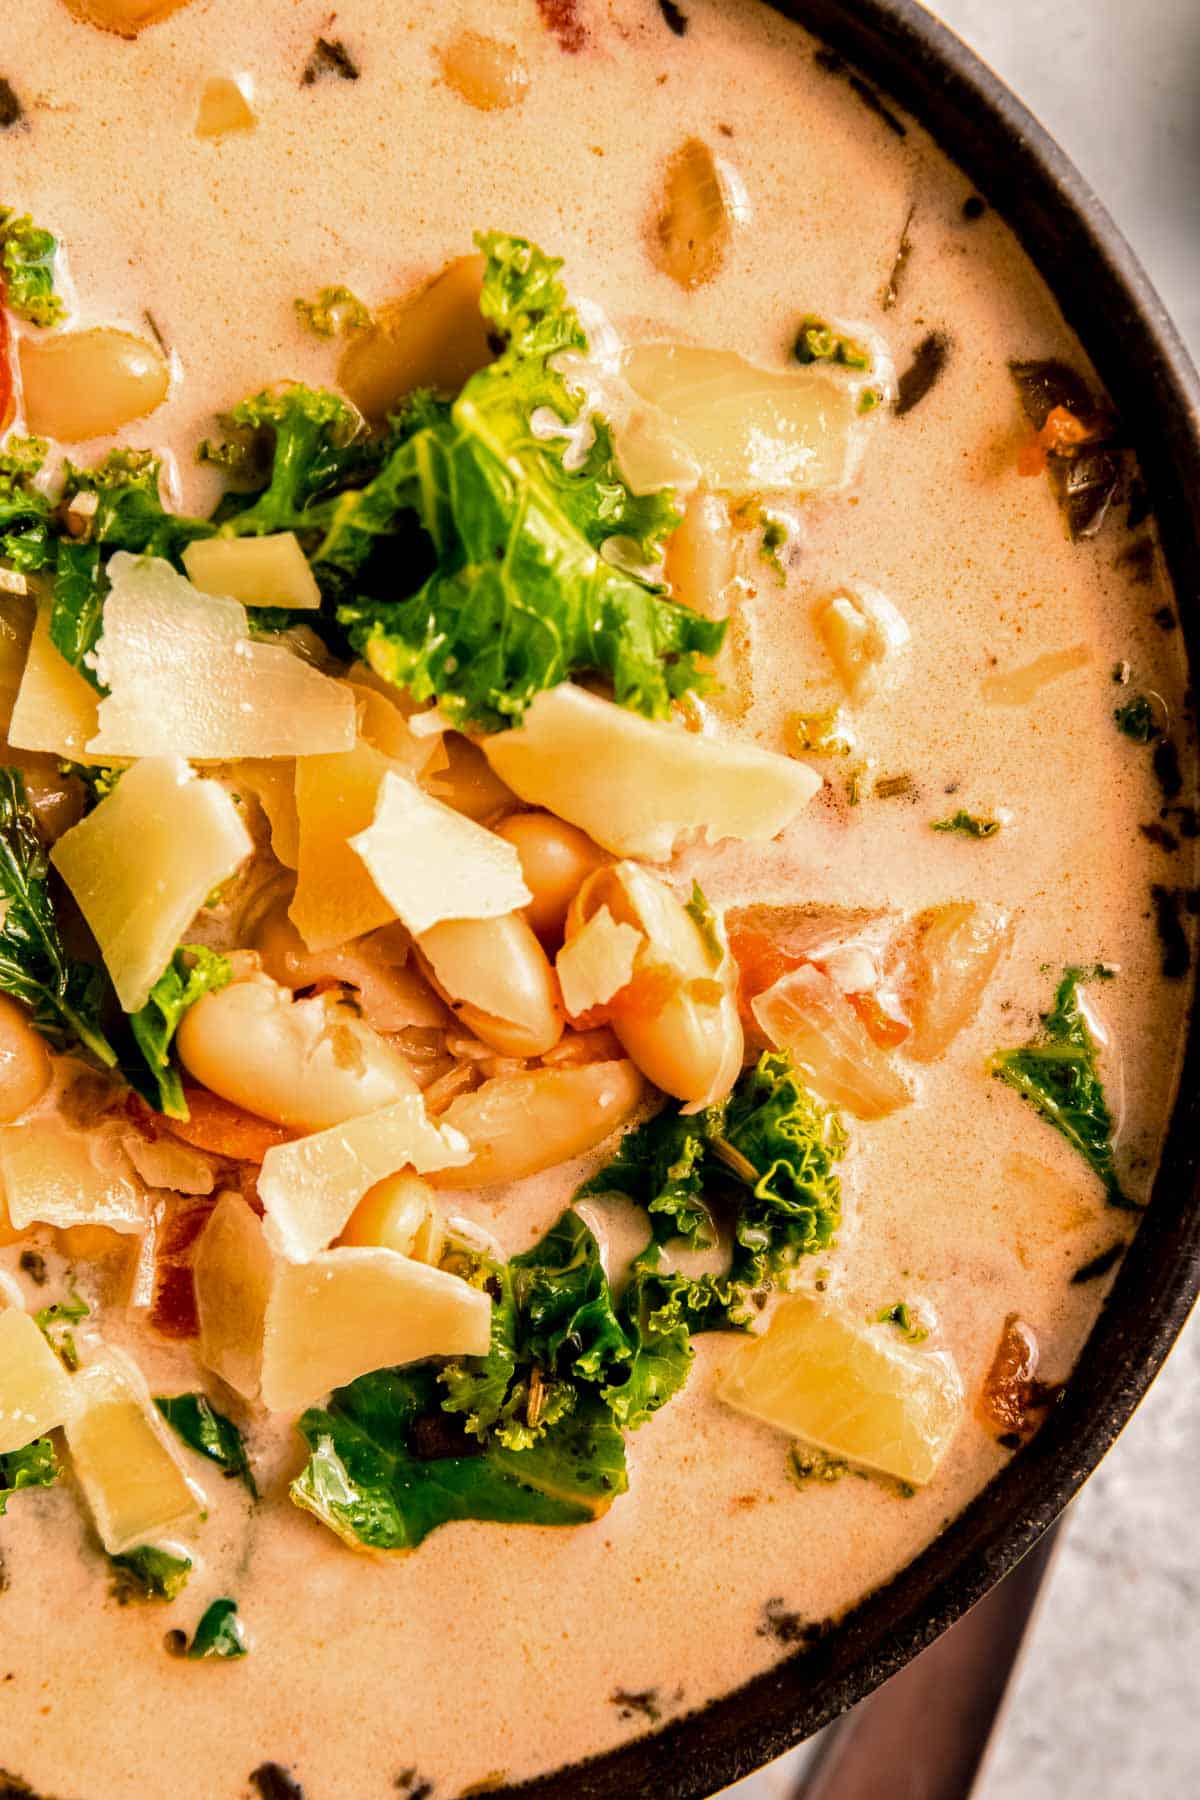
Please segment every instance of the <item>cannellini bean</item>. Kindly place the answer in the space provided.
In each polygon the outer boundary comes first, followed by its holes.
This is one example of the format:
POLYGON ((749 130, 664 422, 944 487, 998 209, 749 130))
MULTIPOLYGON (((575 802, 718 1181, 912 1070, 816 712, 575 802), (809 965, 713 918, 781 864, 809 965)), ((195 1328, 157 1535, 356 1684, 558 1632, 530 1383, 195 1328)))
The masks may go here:
POLYGON ((170 374, 164 357, 153 343, 108 326, 21 339, 20 363, 27 427, 33 433, 73 443, 109 433, 153 411, 167 396, 170 374))
POLYGON ((188 4, 190 0, 67 0, 68 9, 84 21, 127 38, 135 37, 143 28, 164 18, 188 4))
POLYGON ((428 1182, 412 1171, 402 1171, 377 1182, 359 1202, 338 1240, 339 1244, 365 1247, 380 1246, 430 1264, 438 1263, 445 1235, 434 1193, 428 1182))
POLYGON ((522 912, 516 912, 496 918, 446 921, 421 934, 416 941, 418 954, 431 982, 467 1029, 503 1055, 527 1058, 543 1055, 560 1039, 564 1021, 554 973, 543 950, 522 912))
POLYGON ((406 1062, 388 1043, 331 994, 294 1001, 289 991, 266 977, 238 982, 202 998, 185 1016, 177 1036, 178 1053, 185 1070, 204 1087, 262 1119, 311 1133, 378 1109, 419 1090, 406 1062))
POLYGON ((645 1094, 644 1083, 632 1062, 621 1060, 574 1067, 535 1070, 498 1078, 453 1101, 439 1121, 465 1133, 474 1155, 468 1164, 435 1173, 430 1179, 437 1188, 473 1188, 512 1182, 588 1152, 628 1121, 645 1094))
POLYGON ((521 872, 533 898, 523 911, 537 936, 556 945, 561 942, 569 905, 585 878, 608 860, 605 854, 586 833, 544 810, 512 814, 494 827, 497 833, 516 848, 521 864, 521 872))
POLYGON ((0 1124, 6 1125, 24 1113, 40 1099, 49 1084, 51 1072, 50 1059, 45 1043, 35 1030, 26 1011, 13 999, 0 994, 0 1124))
POLYGON ((633 981, 612 1002, 612 1026, 628 1055, 655 1085, 684 1102, 710 1104, 727 1094, 741 1069, 744 1039, 737 1006, 734 964, 727 953, 716 967, 698 925, 666 884, 636 863, 626 861, 598 871, 587 880, 572 903, 567 922, 568 941, 604 905, 616 920, 637 927, 649 941, 639 953, 633 981))
POLYGON ((338 383, 370 421, 381 422, 415 388, 427 387, 444 394, 455 394, 470 375, 490 361, 493 354, 479 309, 484 257, 475 255, 456 259, 418 291, 379 308, 372 326, 355 334, 342 356, 338 368, 338 383))
POLYGON ((724 263, 732 233, 732 215, 722 177, 710 148, 694 136, 683 143, 668 163, 662 208, 655 219, 650 239, 651 256, 658 267, 685 289, 691 289, 713 278, 724 263))

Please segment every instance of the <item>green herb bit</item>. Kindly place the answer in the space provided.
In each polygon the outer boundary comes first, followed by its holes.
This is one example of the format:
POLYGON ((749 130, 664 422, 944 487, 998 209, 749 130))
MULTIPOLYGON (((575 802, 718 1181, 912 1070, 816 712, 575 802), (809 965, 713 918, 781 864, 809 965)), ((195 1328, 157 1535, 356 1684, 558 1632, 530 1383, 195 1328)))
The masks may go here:
POLYGON ((692 893, 684 908, 699 929, 711 966, 718 969, 724 961, 726 949, 719 919, 703 892, 698 882, 693 881, 692 893))
POLYGON ((190 1558, 148 1544, 110 1558, 113 1572, 111 1591, 118 1604, 123 1605, 136 1600, 175 1601, 186 1585, 193 1565, 190 1558))
POLYGON ((213 1601, 202 1616, 186 1653, 188 1658, 194 1660, 210 1658, 233 1659, 244 1657, 248 1652, 242 1625, 237 1616, 237 1604, 232 1598, 222 1597, 213 1601))
POLYGON ((1142 744, 1148 744, 1162 733, 1153 706, 1147 695, 1139 694, 1129 701, 1115 708, 1114 716, 1118 729, 1132 741, 1142 744))
POLYGON ((346 285, 324 286, 313 301, 299 298, 294 301, 295 310, 303 322, 317 335, 328 338, 351 334, 370 325, 373 319, 369 309, 346 285))
POLYGON ((849 1472, 849 1464, 844 1460, 833 1457, 819 1450, 797 1443, 790 1447, 788 1459, 788 1470, 793 1482, 802 1487, 812 1484, 834 1484, 849 1472))
POLYGON ((0 207, 0 266, 7 305, 20 317, 33 325, 44 328, 58 323, 65 313, 65 305, 55 288, 55 270, 58 242, 50 232, 36 226, 29 215, 17 216, 10 208, 0 207))
POLYGON ((789 715, 784 725, 785 745, 790 755, 800 753, 837 756, 848 756, 856 746, 853 734, 845 724, 840 707, 835 707, 809 715, 798 712, 789 715))
POLYGON ((874 411, 882 404, 883 394, 880 389, 865 386, 859 394, 856 411, 861 415, 866 415, 874 411))
POLYGON ((242 1480, 253 1498, 259 1497, 241 1434, 236 1425, 214 1407, 207 1397, 198 1392, 171 1397, 156 1396, 154 1403, 163 1417, 185 1444, 218 1465, 227 1478, 242 1480))
POLYGON ((762 559, 770 565, 781 583, 786 583, 786 573, 781 554, 788 542, 789 535, 786 523, 765 513, 762 516, 762 529, 759 552, 762 559))
POLYGON ((9 1498, 15 1493, 26 1488, 51 1486, 59 1479, 60 1470, 51 1439, 42 1437, 17 1450, 0 1454, 0 1518, 5 1514, 9 1498))
POLYGON ((171 1049, 179 1024, 186 1013, 202 996, 225 987, 233 976, 228 959, 204 946, 194 945, 177 948, 170 964, 151 989, 145 1005, 130 1017, 129 1026, 144 1065, 130 1062, 123 1070, 128 1080, 153 1108, 169 1117, 185 1121, 189 1116, 180 1074, 171 1060, 171 1049))
POLYGON ((991 1058, 991 1072, 1011 1087, 1062 1134, 1102 1181, 1109 1205, 1125 1210, 1142 1210, 1123 1192, 1116 1172, 1113 1137, 1115 1122, 1105 1097, 1099 1073, 1099 1054, 1079 1000, 1079 987, 1090 981, 1112 979, 1112 972, 1099 964, 1091 968, 1067 967, 1057 989, 1052 1010, 1042 1015, 1042 1032, 1027 1046, 998 1052, 991 1058))
POLYGON ((66 1369, 73 1373, 79 1369, 80 1361, 72 1327, 90 1314, 90 1308, 72 1287, 70 1301, 55 1303, 40 1309, 34 1315, 34 1321, 66 1369))
POLYGON ((931 830, 943 833, 953 833, 979 840, 993 838, 1001 829, 1000 821, 972 814, 961 808, 949 818, 931 822, 931 830))
POLYGON ((871 357, 867 349, 855 340, 839 332, 825 320, 815 315, 806 315, 799 326, 794 346, 795 359, 804 365, 820 362, 831 362, 854 370, 865 371, 871 368, 871 357))
POLYGON ((909 1342, 918 1343, 928 1338, 928 1330, 915 1319, 907 1302, 902 1300, 883 1308, 876 1316, 876 1323, 891 1323, 909 1342))

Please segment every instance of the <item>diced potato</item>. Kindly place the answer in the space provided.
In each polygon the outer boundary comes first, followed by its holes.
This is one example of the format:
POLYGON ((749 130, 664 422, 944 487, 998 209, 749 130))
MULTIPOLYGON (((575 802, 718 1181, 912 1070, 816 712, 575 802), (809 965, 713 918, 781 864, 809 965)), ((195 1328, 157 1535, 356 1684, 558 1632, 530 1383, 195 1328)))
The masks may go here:
POLYGON ((194 127, 195 136, 202 139, 219 139, 231 134, 253 130, 257 124, 257 117, 239 83, 231 77, 218 76, 207 79, 200 93, 194 127))
POLYGON ((187 1478, 174 1443, 153 1404, 143 1378, 134 1364, 118 1352, 110 1350, 104 1360, 89 1364, 74 1377, 76 1406, 66 1423, 66 1436, 75 1472, 87 1500, 102 1542, 112 1556, 197 1522, 202 1512, 199 1492, 187 1478))
POLYGON ((808 963, 785 974, 751 1001, 751 1011, 772 1045, 788 1051, 807 1084, 826 1102, 865 1119, 879 1118, 912 1102, 913 1093, 886 1053, 875 1044, 855 1011, 828 975, 808 963))
POLYGON ((465 1163, 470 1155, 465 1138, 452 1130, 442 1131, 427 1119, 421 1095, 413 1093, 384 1108, 267 1151, 258 1180, 258 1191, 266 1210, 266 1241, 279 1255, 301 1262, 327 1246, 342 1232, 360 1199, 381 1180, 410 1165, 418 1174, 465 1163))
POLYGON ((963 1413, 963 1388, 953 1358, 946 1351, 933 1351, 908 1344, 887 1326, 864 1327, 810 1296, 797 1294, 780 1301, 766 1333, 742 1344, 731 1358, 717 1388, 721 1399, 734 1408, 779 1429, 821 1451, 913 1485, 923 1485, 933 1477, 952 1440, 963 1413))
POLYGON ((260 1386, 264 1321, 273 1264, 260 1219, 240 1195, 228 1192, 220 1197, 199 1241, 193 1263, 193 1280, 200 1333, 199 1354, 203 1363, 246 1399, 256 1399, 260 1386))
POLYGON ((428 387, 447 396, 456 394, 469 376, 492 360, 493 354, 479 307, 485 259, 480 255, 457 258, 417 292, 378 308, 373 326, 355 334, 338 363, 338 383, 368 420, 381 423, 413 389, 428 387))
POLYGON ((463 1133, 471 1148, 470 1163, 432 1174, 430 1184, 438 1188, 476 1188, 510 1183, 588 1152, 629 1121, 646 1094, 646 1086, 632 1061, 614 1060, 583 1065, 536 1069, 488 1080, 479 1088, 454 1100, 440 1119, 442 1125, 463 1133))
POLYGON ((330 756, 300 756, 296 761, 295 796, 298 826, 296 853, 297 884, 290 908, 290 917, 311 952, 336 947, 395 920, 395 909, 376 886, 363 861, 347 840, 371 826, 383 779, 394 767, 388 758, 360 739, 353 749, 330 756))
POLYGON ((0 1130, 0 1175, 12 1224, 21 1230, 36 1222, 59 1227, 98 1225, 129 1234, 144 1230, 149 1200, 123 1152, 116 1131, 76 1130, 56 1112, 38 1112, 29 1118, 0 1130))
POLYGON ((695 837, 710 844, 731 836, 763 843, 781 832, 802 811, 822 784, 809 767, 746 742, 728 743, 696 735, 670 724, 649 720, 566 682, 537 696, 519 729, 498 733, 483 741, 491 765, 521 798, 581 827, 599 844, 621 856, 665 861, 682 842, 695 837))
POLYGON ((18 344, 26 426, 32 434, 70 443, 108 435, 155 410, 167 396, 171 374, 165 356, 153 342, 110 326, 26 336, 18 344))
POLYGON ((87 747, 102 758, 178 755, 202 762, 329 753, 351 748, 356 734, 353 697, 342 684, 324 675, 282 645, 252 641, 245 608, 236 601, 202 593, 161 558, 138 558, 121 551, 107 564, 111 590, 105 603, 103 632, 95 651, 98 677, 111 690, 99 707, 99 728, 87 747))
POLYGON ((296 1411, 368 1371, 437 1355, 484 1355, 489 1348, 491 1303, 487 1294, 459 1278, 382 1248, 341 1247, 321 1252, 306 1264, 278 1263, 266 1312, 261 1397, 269 1411, 296 1411))
POLYGON ((857 702, 866 699, 876 690, 883 675, 909 639, 909 628, 891 601, 878 590, 861 584, 852 591, 846 588, 823 601, 816 612, 816 628, 849 696, 857 702))
POLYGON ((361 859, 375 885, 414 936, 450 919, 499 917, 521 909, 532 897, 523 879, 519 854, 511 844, 423 792, 414 782, 390 772, 384 775, 370 827, 349 840, 350 847, 361 859))
POLYGON ((50 856, 94 934, 124 1010, 134 1012, 143 1004, 208 895, 236 872, 253 850, 252 841, 229 793, 218 782, 198 779, 181 756, 161 756, 138 761, 92 812, 57 841, 50 856))
POLYGON ((86 747, 98 730, 99 695, 89 682, 61 656, 49 637, 49 606, 39 606, 20 685, 13 708, 8 734, 10 744, 20 749, 44 752, 88 765, 98 760, 86 747))
POLYGON ((632 977, 635 958, 645 940, 642 933, 632 924, 616 921, 608 907, 602 905, 563 946, 558 955, 556 965, 564 1006, 569 1016, 576 1017, 611 999, 632 977))
MULTIPOLYGON (((812 370, 772 370, 759 367, 733 352, 662 343, 639 345, 627 352, 622 366, 625 379, 641 399, 659 409, 662 435, 693 457, 708 488, 742 498, 769 492, 812 493, 843 487, 855 470, 860 429, 854 383, 812 370)), ((642 418, 638 430, 644 438, 649 422, 642 418)))
POLYGON ((21 1448, 67 1421, 73 1399, 72 1381, 31 1316, 11 1305, 0 1310, 0 1456, 21 1448))
POLYGON ((205 594, 223 596, 247 606, 316 610, 321 604, 320 589, 294 532, 286 531, 255 537, 197 539, 185 547, 181 558, 192 585, 205 594))
POLYGON ((905 1049, 919 1061, 929 1061, 941 1055, 976 1014, 984 991, 1011 936, 1010 919, 1001 908, 983 903, 956 902, 929 909, 918 916, 906 1003, 913 1029, 905 1049))

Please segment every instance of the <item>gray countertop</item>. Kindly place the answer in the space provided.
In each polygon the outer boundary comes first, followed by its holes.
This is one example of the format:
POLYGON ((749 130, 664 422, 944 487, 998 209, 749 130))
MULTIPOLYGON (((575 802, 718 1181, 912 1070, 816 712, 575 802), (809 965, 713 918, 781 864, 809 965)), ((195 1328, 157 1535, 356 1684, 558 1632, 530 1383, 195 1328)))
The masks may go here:
MULTIPOLYGON (((1137 1793, 1158 1800, 1183 1800, 1200 1789, 1200 1316, 1193 1318, 1136 1417, 1071 1508, 1068 1528, 974 1800, 1122 1800, 1137 1793)), ((934 8, 1030 106, 1081 168, 1138 252, 1196 357, 1200 358, 1200 0, 942 0, 934 8)), ((803 1751, 729 1791, 727 1800, 785 1800, 804 1759, 803 1751)), ((901 1771, 891 1771, 890 1800, 913 1800, 901 1771)))

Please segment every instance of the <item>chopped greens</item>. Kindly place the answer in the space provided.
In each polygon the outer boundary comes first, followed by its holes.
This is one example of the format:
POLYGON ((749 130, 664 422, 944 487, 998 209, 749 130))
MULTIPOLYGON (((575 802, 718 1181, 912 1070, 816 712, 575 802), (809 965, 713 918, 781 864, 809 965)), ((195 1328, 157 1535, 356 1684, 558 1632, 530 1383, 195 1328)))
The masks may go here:
POLYGON ((850 754, 854 747, 854 738, 844 722, 840 707, 836 706, 815 714, 792 713, 785 722, 786 746, 790 755, 798 753, 845 756, 850 754))
POLYGON ((797 361, 804 365, 820 362, 830 362, 858 371, 867 371, 871 366, 871 354, 862 344, 842 333, 823 319, 814 315, 806 315, 801 321, 794 344, 794 354, 797 361))
POLYGON ((1098 1065, 1098 1048, 1080 1003, 1079 988, 1088 981, 1112 979, 1111 972, 1098 965, 1092 968, 1067 967, 1057 989, 1052 1010, 1042 1015, 1041 1035, 1026 1046, 997 1052, 990 1061, 993 1074, 1013 1088, 1067 1139, 1102 1181, 1109 1204, 1125 1210, 1141 1210, 1123 1191, 1116 1172, 1114 1150, 1114 1119, 1103 1092, 1098 1065))
POLYGON ((211 1658, 234 1659, 248 1655, 243 1628, 237 1616, 237 1603, 231 1598, 224 1597, 214 1600, 202 1615, 186 1654, 192 1660, 211 1658))
POLYGON ((0 206, 0 300, 21 318, 36 326, 47 327, 58 323, 65 313, 65 306, 55 287, 55 272, 58 244, 52 233, 36 226, 29 215, 17 216, 11 209, 0 206))
POLYGON ((323 287, 313 301, 298 297, 294 302, 295 310, 303 323, 317 335, 328 338, 348 334, 366 327, 371 323, 371 310, 345 285, 323 287))
POLYGON ((14 1493, 26 1488, 51 1486, 58 1480, 60 1469, 51 1440, 47 1437, 42 1437, 16 1451, 0 1453, 0 1517, 5 1514, 8 1501, 14 1493))
POLYGON ((928 1330, 914 1316, 908 1303, 902 1300, 883 1308, 876 1316, 876 1323, 891 1323, 909 1342, 917 1343, 925 1340, 928 1336, 928 1330))
POLYGON ((1114 709, 1114 716, 1118 729, 1127 737, 1140 744, 1148 744, 1162 734, 1152 703, 1146 695, 1139 694, 1114 709))
POLYGON ((34 1313, 34 1321, 66 1369, 72 1373, 79 1369, 80 1361, 72 1327, 89 1315, 91 1309, 72 1287, 70 1301, 51 1304, 34 1313))
POLYGON ((6 902, 0 927, 0 989, 31 1006, 35 1028, 56 1048, 78 1042, 104 1065, 111 1067, 117 1060, 101 1026, 100 1009, 107 985, 103 969, 68 958, 60 937, 48 886, 48 863, 26 795, 23 776, 16 768, 0 768, 0 898, 6 902))
POLYGON ((724 961, 725 949, 719 919, 697 882, 693 881, 691 896, 685 904, 685 910, 692 919, 701 935, 711 966, 716 969, 724 961))
POLYGON ((14 570, 28 575, 47 567, 54 559, 54 540, 51 525, 53 503, 36 484, 47 452, 47 445, 43 440, 31 437, 9 436, 0 452, 0 555, 14 570))
POLYGON ((133 1600, 159 1600, 169 1602, 175 1600, 186 1586, 193 1565, 190 1558, 148 1544, 110 1558, 113 1571, 112 1593, 120 1605, 133 1600))
POLYGON ((979 840, 995 837, 1001 829, 1000 821, 972 814, 961 808, 950 817, 931 822, 931 830, 942 833, 953 833, 979 840))
POLYGON ((241 1434, 236 1425, 214 1407, 207 1397, 199 1393, 188 1393, 172 1397, 156 1396, 154 1403, 160 1413, 184 1443, 219 1466, 227 1478, 242 1480, 253 1498, 259 1497, 241 1434))
POLYGON ((170 1058, 171 1046, 183 1015, 206 993, 214 992, 227 985, 233 973, 226 957, 199 945, 177 948, 170 964, 151 989, 147 1001, 129 1020, 132 1035, 146 1065, 144 1070, 135 1066, 124 1070, 131 1083, 156 1110, 174 1119, 187 1120, 188 1111, 180 1075, 170 1058))

